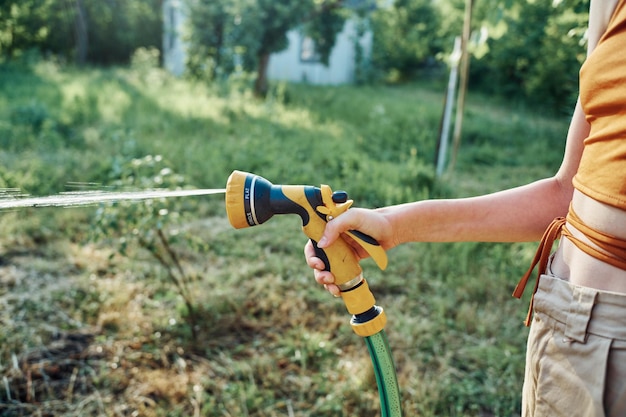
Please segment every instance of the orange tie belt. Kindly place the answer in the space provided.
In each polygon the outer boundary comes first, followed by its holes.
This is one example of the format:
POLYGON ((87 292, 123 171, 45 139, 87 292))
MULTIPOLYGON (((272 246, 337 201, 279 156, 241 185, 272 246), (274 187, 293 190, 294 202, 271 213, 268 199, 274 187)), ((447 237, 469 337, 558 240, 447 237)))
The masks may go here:
POLYGON ((534 295, 537 290, 541 275, 545 273, 554 242, 562 235, 570 240, 582 251, 595 258, 621 269, 626 270, 626 241, 614 236, 595 230, 584 223, 573 210, 570 206, 567 218, 559 217, 553 220, 543 235, 534 258, 529 268, 519 281, 513 293, 513 297, 520 298, 535 267, 539 264, 537 277, 527 316, 524 324, 529 327, 533 309, 534 295), (573 236, 566 226, 566 220, 585 235, 595 247, 573 236))

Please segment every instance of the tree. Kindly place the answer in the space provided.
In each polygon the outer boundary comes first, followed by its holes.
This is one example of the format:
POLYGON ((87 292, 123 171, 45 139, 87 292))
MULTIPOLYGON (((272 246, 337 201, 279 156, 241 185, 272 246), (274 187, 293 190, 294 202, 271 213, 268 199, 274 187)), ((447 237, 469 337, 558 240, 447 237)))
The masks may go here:
POLYGON ((87 62, 102 64, 115 64, 128 62, 133 52, 140 47, 154 46, 160 49, 162 28, 162 20, 160 4, 161 0, 136 0, 132 1, 114 0, 8 0, 0 2, 0 56, 15 58, 29 49, 38 50, 43 53, 59 55, 75 61, 80 64, 87 62))
POLYGON ((496 92, 511 98, 517 98, 550 108, 558 112, 564 110, 569 113, 576 99, 578 87, 578 72, 581 64, 584 60, 586 47, 585 39, 589 0, 566 0, 550 2, 510 2, 510 0, 490 0, 486 2, 477 2, 481 6, 479 12, 483 18, 481 23, 490 33, 487 43, 488 51, 484 56, 473 63, 472 80, 479 85, 483 91, 496 92))
POLYGON ((23 1, 12 0, 0 3, 0 55, 8 57, 13 57, 17 56, 22 52, 43 41, 49 35, 49 28, 44 24, 50 8, 50 1, 21 0, 23 1))
POLYGON ((373 64, 386 75, 387 80, 398 81, 411 79, 424 64, 442 50, 442 19, 438 9, 431 0, 396 0, 391 8, 382 8, 373 14, 372 25, 374 31, 373 64))
POLYGON ((314 40, 318 52, 322 61, 327 64, 337 34, 343 27, 346 15, 342 0, 226 0, 219 2, 211 0, 189 0, 191 21, 190 48, 190 63, 193 71, 201 70, 208 62, 210 78, 221 72, 229 72, 236 66, 234 57, 238 57, 244 69, 256 69, 255 93, 259 96, 264 96, 268 90, 267 77, 267 70, 270 54, 284 50, 288 45, 287 34, 291 29, 299 28, 314 40))

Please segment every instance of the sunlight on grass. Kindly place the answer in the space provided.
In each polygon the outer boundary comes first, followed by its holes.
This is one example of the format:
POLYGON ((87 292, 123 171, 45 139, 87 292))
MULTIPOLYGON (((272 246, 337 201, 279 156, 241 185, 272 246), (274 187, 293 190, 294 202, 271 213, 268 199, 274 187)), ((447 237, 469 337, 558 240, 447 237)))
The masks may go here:
POLYGON ((118 86, 112 83, 107 83, 102 88, 103 94, 99 97, 98 104, 98 112, 101 116, 103 122, 113 124, 120 123, 123 119, 124 114, 127 112, 132 102, 130 96, 124 91, 119 89, 118 86))
MULTIPOLYGON (((3 213, 0 220, 4 233, 0 241, 0 373, 7 381, 0 391, 0 401, 27 415, 41 407, 56 417, 106 414, 156 416, 202 415, 326 417, 376 415, 380 404, 365 343, 352 332, 345 306, 316 285, 301 253, 305 240, 298 216, 276 216, 261 227, 233 231, 224 214, 223 196, 173 201, 184 222, 168 227, 155 216, 119 208, 110 225, 120 233, 123 220, 137 225, 115 241, 127 245, 123 254, 112 239, 96 239, 94 220, 98 206, 67 210, 33 210, 3 213), (146 236, 155 237, 158 230, 172 233, 172 245, 181 268, 187 271, 198 319, 193 329, 187 304, 156 261, 134 241, 147 224, 146 236)), ((431 85, 317 87, 302 85, 277 85, 266 102, 256 101, 242 82, 207 87, 168 76, 157 69, 76 70, 45 62, 30 72, 7 70, 0 96, 0 184, 42 194, 65 191, 68 181, 78 181, 85 186, 106 187, 116 184, 128 163, 159 154, 189 187, 222 188, 233 169, 251 171, 275 183, 321 185, 347 190, 357 206, 378 206, 435 197, 451 197, 490 192, 552 174, 560 162, 567 122, 471 94, 456 170, 436 179, 433 164, 444 93, 431 85)), ((511 289, 533 255, 533 244, 439 244, 415 243, 392 249, 388 269, 380 272, 370 260, 362 262, 370 287, 389 318, 387 330, 397 368, 406 416, 508 416, 518 414, 526 331, 521 324, 528 305, 510 298, 511 289)), ((154 184, 154 174, 126 175, 138 184, 154 184)))
POLYGON ((192 84, 173 79, 168 81, 167 86, 163 89, 159 89, 157 94, 150 94, 163 112, 171 112, 183 117, 208 119, 218 124, 228 124, 229 120, 224 114, 224 110, 228 107, 229 98, 222 98, 212 95, 205 85, 197 84, 192 84))

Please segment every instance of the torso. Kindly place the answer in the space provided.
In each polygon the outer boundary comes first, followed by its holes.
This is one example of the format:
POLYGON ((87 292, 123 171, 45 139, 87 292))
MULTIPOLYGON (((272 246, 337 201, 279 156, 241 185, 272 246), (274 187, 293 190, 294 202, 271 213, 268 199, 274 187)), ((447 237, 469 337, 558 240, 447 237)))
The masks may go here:
MULTIPOLYGON (((566 238, 562 238, 551 265, 552 272, 557 276, 574 284, 607 291, 626 293, 626 271, 610 265, 583 252, 566 238)), ((572 202, 573 209, 586 224, 596 229, 626 240, 626 211, 599 202, 575 190, 572 202)), ((593 246, 591 242, 579 231, 572 225, 568 223, 567 227, 573 235, 593 246)))
MULTIPOLYGON (((596 2, 595 12, 607 13, 602 19, 606 22, 606 28, 598 41, 594 38, 594 49, 581 69, 580 78, 581 103, 592 129, 586 141, 578 171, 573 181, 575 189, 572 201, 572 210, 586 226, 626 241, 626 180, 623 173, 626 166, 626 78, 624 71, 626 60, 622 51, 626 36, 626 2, 611 1, 603 3, 596 2)), ((626 293, 626 271, 585 253, 566 237, 562 237, 550 267, 554 274, 575 284, 607 291, 626 293)), ((566 226, 573 237, 607 254, 569 221, 566 226)))

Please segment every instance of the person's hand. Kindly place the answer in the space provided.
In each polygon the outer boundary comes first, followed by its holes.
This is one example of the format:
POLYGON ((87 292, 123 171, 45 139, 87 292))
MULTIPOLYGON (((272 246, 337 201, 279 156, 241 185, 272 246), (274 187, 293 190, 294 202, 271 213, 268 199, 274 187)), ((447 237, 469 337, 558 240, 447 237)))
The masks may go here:
MULTIPOLYGON (((369 256, 363 248, 345 233, 350 230, 357 230, 370 236, 377 240, 383 249, 387 250, 395 245, 392 239, 393 235, 391 226, 388 220, 381 211, 356 208, 352 208, 340 216, 327 223, 323 236, 318 243, 318 247, 322 249, 328 247, 340 237, 350 244, 358 258, 362 259, 369 256)), ((314 271, 315 280, 326 288, 329 292, 335 296, 340 296, 340 289, 334 283, 334 277, 330 271, 324 271, 325 267, 324 262, 315 254, 315 250, 310 239, 305 246, 304 251, 306 262, 314 271)))

